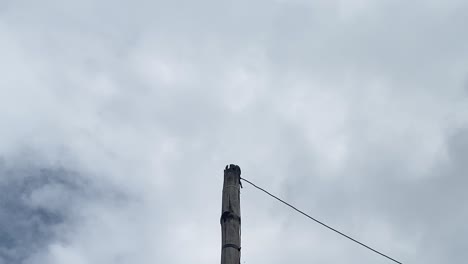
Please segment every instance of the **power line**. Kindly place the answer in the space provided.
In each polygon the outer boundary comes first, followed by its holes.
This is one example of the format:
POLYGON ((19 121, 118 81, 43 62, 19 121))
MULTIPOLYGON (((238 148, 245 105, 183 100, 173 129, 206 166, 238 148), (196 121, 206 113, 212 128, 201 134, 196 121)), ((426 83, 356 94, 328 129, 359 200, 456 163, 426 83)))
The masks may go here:
POLYGON ((397 263, 402 264, 402 262, 400 262, 382 253, 363 243, 362 243, 355 239, 320 221, 314 218, 307 214, 281 199, 262 188, 249 181, 244 178, 240 179, 250 184, 254 187, 264 192, 270 196, 281 202, 286 205, 310 219, 327 228, 341 235, 362 246, 380 255, 397 263))

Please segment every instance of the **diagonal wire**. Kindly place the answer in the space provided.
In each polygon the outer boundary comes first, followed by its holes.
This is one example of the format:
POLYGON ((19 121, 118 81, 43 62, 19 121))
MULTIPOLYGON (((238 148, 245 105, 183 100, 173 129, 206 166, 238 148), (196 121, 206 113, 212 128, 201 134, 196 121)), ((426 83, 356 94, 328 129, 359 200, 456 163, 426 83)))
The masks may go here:
POLYGON ((250 184, 254 187, 264 192, 270 196, 290 207, 296 211, 310 219, 327 228, 341 235, 362 246, 380 255, 397 263, 402 264, 402 262, 400 262, 389 256, 382 253, 363 243, 362 243, 355 239, 347 235, 328 225, 314 218, 307 214, 281 199, 262 188, 256 185, 248 180, 244 178, 240 179, 250 184))

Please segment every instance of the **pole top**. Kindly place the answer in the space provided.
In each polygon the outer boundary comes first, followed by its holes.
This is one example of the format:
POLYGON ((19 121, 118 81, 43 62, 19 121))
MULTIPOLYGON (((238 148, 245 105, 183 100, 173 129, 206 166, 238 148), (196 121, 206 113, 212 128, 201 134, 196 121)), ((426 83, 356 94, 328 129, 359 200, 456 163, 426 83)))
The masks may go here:
POLYGON ((238 174, 240 177, 241 173, 241 170, 239 166, 234 164, 229 164, 231 165, 226 165, 226 167, 224 171, 225 174, 230 172, 238 174))

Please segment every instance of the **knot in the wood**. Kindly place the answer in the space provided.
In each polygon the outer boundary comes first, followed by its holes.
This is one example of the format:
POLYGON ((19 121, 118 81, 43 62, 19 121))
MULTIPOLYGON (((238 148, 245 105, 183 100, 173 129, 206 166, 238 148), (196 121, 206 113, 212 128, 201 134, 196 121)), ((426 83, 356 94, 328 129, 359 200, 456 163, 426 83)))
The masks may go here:
POLYGON ((240 216, 237 215, 230 211, 226 211, 222 213, 220 221, 222 225, 222 223, 227 221, 228 220, 235 220, 239 221, 240 224, 241 220, 240 216))

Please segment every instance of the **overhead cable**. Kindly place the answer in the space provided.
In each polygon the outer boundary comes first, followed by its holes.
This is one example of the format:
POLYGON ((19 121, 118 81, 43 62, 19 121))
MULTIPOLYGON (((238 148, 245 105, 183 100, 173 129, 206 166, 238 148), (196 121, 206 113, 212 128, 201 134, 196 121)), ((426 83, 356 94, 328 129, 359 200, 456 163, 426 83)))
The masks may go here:
POLYGON ((398 261, 391 257, 355 239, 320 221, 302 211, 298 209, 294 206, 283 200, 272 194, 264 189, 260 187, 248 180, 244 178, 240 179, 248 183, 254 187, 264 192, 270 196, 281 202, 286 205, 303 215, 321 225, 331 230, 352 241, 378 254, 384 257, 397 263, 402 264, 402 262, 398 261))

